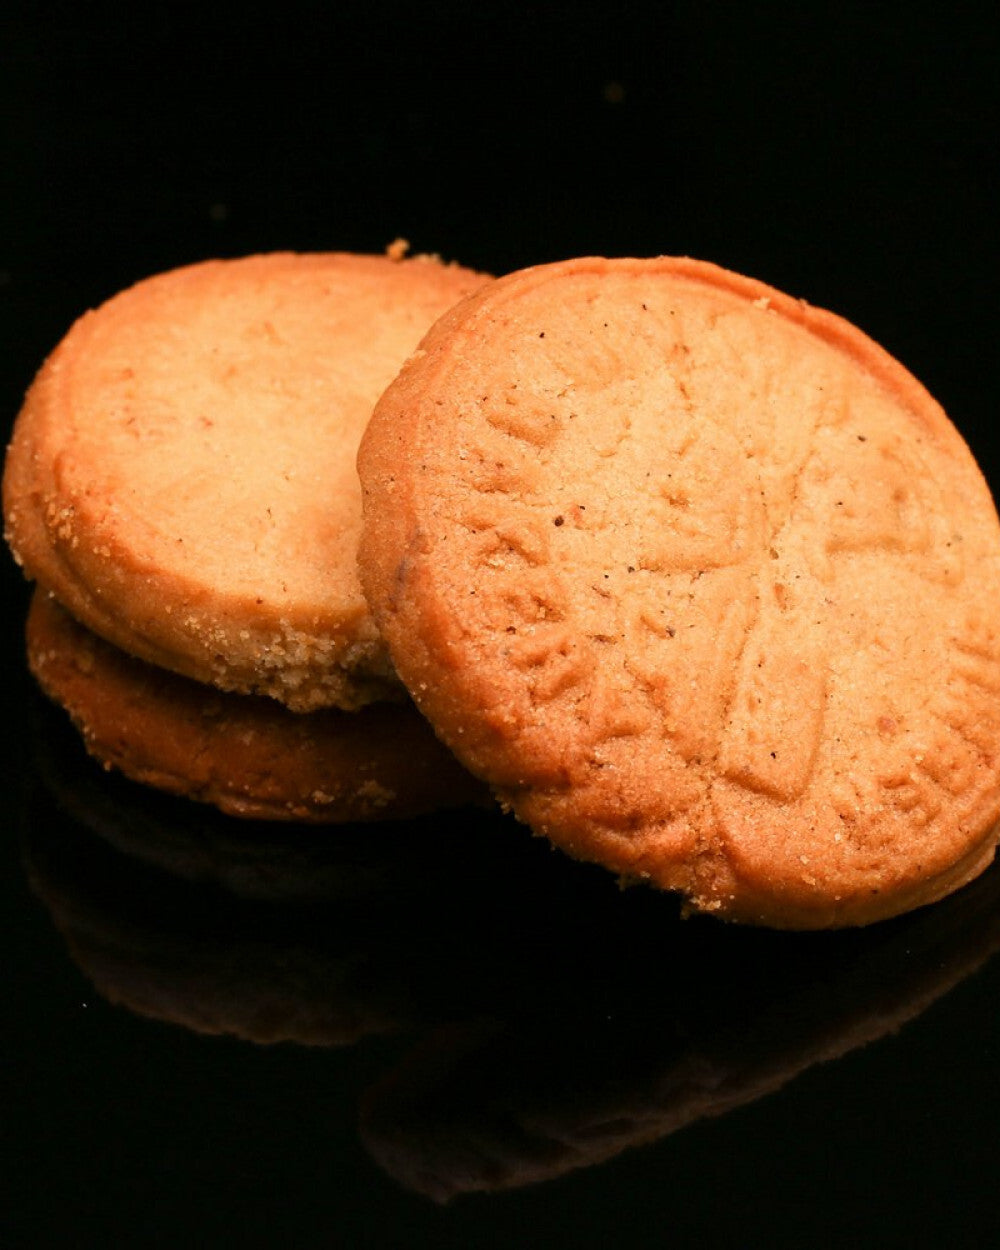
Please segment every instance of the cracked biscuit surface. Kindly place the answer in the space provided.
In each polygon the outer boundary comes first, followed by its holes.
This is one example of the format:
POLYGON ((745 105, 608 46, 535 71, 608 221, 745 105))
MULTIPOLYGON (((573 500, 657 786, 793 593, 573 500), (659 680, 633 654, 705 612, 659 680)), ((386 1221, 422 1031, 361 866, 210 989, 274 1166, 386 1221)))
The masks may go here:
POLYGON ((376 399, 437 316, 486 279, 470 271, 429 258, 401 259, 398 247, 387 256, 279 253, 189 266, 145 280, 81 317, 43 366, 18 417, 4 473, 6 535, 23 568, 89 628, 132 655, 226 690, 271 695, 299 712, 330 705, 349 709, 401 693, 358 586, 355 560, 362 513, 354 463, 358 441, 376 399))
POLYGON ((921 384, 861 332, 836 316, 704 262, 664 258, 649 261, 584 259, 521 271, 474 295, 441 319, 377 407, 358 456, 366 509, 360 556, 363 586, 398 672, 445 742, 519 817, 570 853, 685 895, 691 907, 745 922, 808 928, 866 923, 941 897, 982 870, 993 856, 1000 801, 1000 531, 990 493, 961 437, 921 384))

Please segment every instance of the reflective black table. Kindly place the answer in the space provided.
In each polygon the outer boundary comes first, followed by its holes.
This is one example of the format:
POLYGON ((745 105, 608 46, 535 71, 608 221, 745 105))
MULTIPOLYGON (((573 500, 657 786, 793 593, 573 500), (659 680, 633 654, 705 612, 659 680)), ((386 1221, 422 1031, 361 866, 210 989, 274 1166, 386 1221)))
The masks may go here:
MULTIPOLYGON (((7 555, 0 559, 2 700, 0 1244, 5 1247, 641 1247, 982 1247, 999 1240, 1000 875, 995 869, 943 904, 860 932, 801 935, 746 931, 679 917, 675 902, 566 859, 502 816, 462 810, 402 825, 319 831, 243 824, 140 790, 92 765, 62 716, 37 695, 24 668, 22 631, 28 591, 7 555)), ((281 248, 379 251, 397 236, 490 272, 586 253, 696 255, 745 272, 849 317, 893 352, 937 394, 999 489, 997 320, 998 20, 913 4, 902 17, 855 6, 571 4, 288 4, 258 17, 217 6, 29 6, 17 0, 0 19, 3 193, 0 197, 0 421, 6 434, 35 368, 78 314, 131 281, 187 261, 281 248)))

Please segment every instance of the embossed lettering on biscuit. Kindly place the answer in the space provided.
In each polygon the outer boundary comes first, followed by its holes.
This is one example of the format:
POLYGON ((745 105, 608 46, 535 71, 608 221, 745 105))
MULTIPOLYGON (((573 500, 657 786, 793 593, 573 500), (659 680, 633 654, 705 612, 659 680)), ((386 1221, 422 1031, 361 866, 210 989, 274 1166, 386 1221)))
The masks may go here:
POLYGON ((465 301, 425 339, 426 356, 379 400, 358 459, 368 501, 361 551, 364 586, 401 678, 427 683, 422 707, 440 734, 528 824, 571 853, 683 894, 691 907, 741 921, 804 928, 867 923, 938 898, 982 870, 993 854, 1000 807, 1000 641, 1000 526, 987 486, 955 428, 915 379, 853 325, 757 283, 697 261, 586 258, 514 273, 465 301), (414 530, 431 534, 438 572, 405 600, 391 591, 395 561, 414 530), (462 746, 476 722, 496 730, 489 750, 462 746), (394 476, 406 484, 403 509, 388 486, 394 476))

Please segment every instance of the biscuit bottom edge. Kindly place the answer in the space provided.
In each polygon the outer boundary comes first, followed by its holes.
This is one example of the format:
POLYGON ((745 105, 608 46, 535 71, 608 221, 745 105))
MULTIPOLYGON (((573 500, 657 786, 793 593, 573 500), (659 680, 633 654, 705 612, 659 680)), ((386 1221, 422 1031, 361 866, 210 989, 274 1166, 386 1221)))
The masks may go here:
POLYGON ((334 709, 297 713, 266 697, 225 692, 160 669, 117 650, 81 626, 48 594, 38 589, 32 599, 26 624, 27 662, 42 692, 69 715, 92 759, 144 786, 212 806, 238 819, 328 825, 403 819, 441 809, 486 802, 484 790, 446 751, 411 704, 402 703, 371 704, 353 713, 334 709))

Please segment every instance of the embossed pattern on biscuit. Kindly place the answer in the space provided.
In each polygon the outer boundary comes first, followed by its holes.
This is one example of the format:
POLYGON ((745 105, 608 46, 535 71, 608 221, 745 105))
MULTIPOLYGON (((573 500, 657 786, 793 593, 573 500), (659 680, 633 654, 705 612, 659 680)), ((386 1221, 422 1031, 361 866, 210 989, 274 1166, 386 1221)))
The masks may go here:
POLYGON ((816 755, 823 732, 828 672, 819 651, 808 656, 806 645, 790 643, 781 619, 773 619, 764 626, 758 625, 741 656, 734 693, 728 707, 718 765, 721 775, 751 790, 783 800, 793 800, 805 791, 814 773, 816 755))
POLYGON ((1000 598, 1000 532, 988 490, 956 430, 914 379, 854 327, 753 282, 697 262, 571 261, 510 276, 444 318, 377 408, 358 460, 366 497, 362 579, 398 669, 447 743, 528 823, 571 852, 687 894, 694 907, 745 920, 810 927, 872 920, 943 894, 986 865, 1000 808, 1000 649, 995 631, 970 629, 1000 598))

